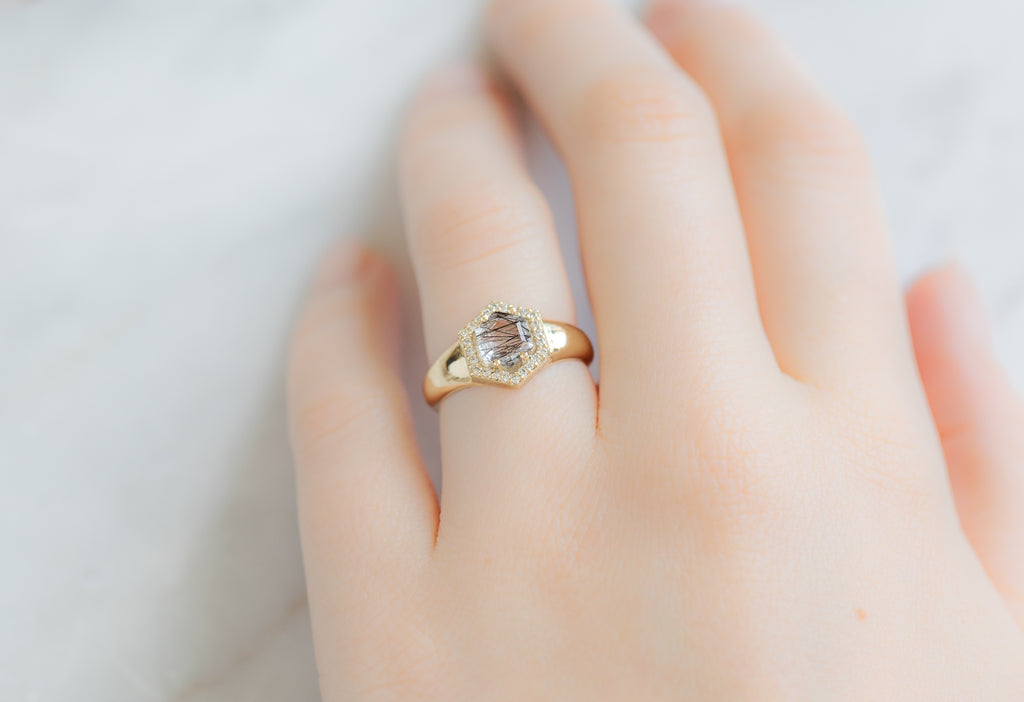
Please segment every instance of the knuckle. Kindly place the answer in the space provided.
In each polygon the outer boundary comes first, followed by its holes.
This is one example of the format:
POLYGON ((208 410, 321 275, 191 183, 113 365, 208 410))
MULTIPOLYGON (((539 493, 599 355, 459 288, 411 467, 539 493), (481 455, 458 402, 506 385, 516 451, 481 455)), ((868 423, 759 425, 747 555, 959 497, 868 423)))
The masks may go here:
POLYGON ((444 661, 441 650, 429 625, 421 621, 419 615, 405 610, 400 618, 393 615, 377 618, 362 629, 363 645, 353 648, 344 671, 344 679, 338 682, 346 694, 338 698, 350 699, 397 700, 423 699, 425 695, 432 697, 442 697, 440 672, 444 670, 444 661))
POLYGON ((424 265, 444 270, 457 270, 485 261, 522 246, 537 238, 537 232, 550 225, 540 194, 530 187, 516 186, 515 191, 492 184, 467 192, 460 192, 437 201, 423 215, 416 240, 419 253, 424 265))
POLYGON ((501 554, 516 553, 524 558, 515 567, 527 567, 531 577, 537 578, 539 582, 558 587, 599 556, 600 546, 607 538, 607 524, 609 483, 594 476, 608 476, 609 465, 592 438, 570 432, 559 436, 538 437, 538 443, 531 447, 530 454, 546 464, 561 466, 559 471, 539 471, 533 479, 535 499, 517 505, 515 509, 486 514, 473 531, 472 540, 480 545, 484 558, 501 557, 501 554))
POLYGON ((779 442, 779 436, 799 436, 803 425, 803 412, 795 411, 791 403, 779 401, 779 384, 756 379, 762 374, 743 368, 708 371, 684 391, 676 402, 674 414, 680 418, 681 428, 673 433, 670 455, 656 463, 668 463, 672 468, 657 479, 665 499, 690 511, 706 513, 711 520, 756 520, 768 517, 786 508, 788 477, 793 474, 794 443, 779 442))
POLYGON ((836 107, 818 95, 777 96, 765 100, 743 113, 729 131, 733 146, 746 156, 753 156, 774 164, 782 172, 816 181, 831 176, 839 180, 868 177, 871 169, 870 161, 864 139, 856 125, 836 107))
MULTIPOLYGON (((819 428, 816 446, 816 467, 839 479, 846 480, 862 494, 866 494, 872 504, 888 507, 897 505, 923 515, 923 508, 932 504, 937 496, 931 457, 921 448, 927 445, 927 439, 921 435, 918 421, 903 408, 895 407, 877 392, 818 394, 812 406, 813 414, 812 423, 819 428)), ((934 460, 942 461, 938 452, 934 460)))
POLYGON ((532 546, 529 553, 530 571, 535 587, 549 596, 569 602, 575 599, 581 585, 580 575, 589 571, 601 557, 603 544, 608 543, 613 527, 600 516, 608 506, 600 496, 587 492, 557 505, 563 518, 556 520, 546 520, 528 527, 529 542, 532 546))
POLYGON ((760 515, 770 513, 776 508, 780 490, 777 484, 780 476, 778 450, 766 435, 766 428, 776 424, 779 419, 763 408, 747 406, 738 411, 736 403, 743 402, 742 398, 734 398, 736 402, 728 401, 716 404, 705 410, 695 423, 697 428, 693 436, 694 461, 699 463, 698 473, 705 477, 706 483, 698 492, 711 495, 723 514, 760 515))
POLYGON ((846 417, 836 433, 842 436, 840 454, 847 457, 845 469, 853 480, 871 495, 873 502, 880 504, 902 503, 922 506, 931 502, 933 491, 928 471, 923 469, 920 446, 909 438, 917 436, 907 423, 898 418, 887 421, 879 421, 877 417, 871 418, 846 417))
POLYGON ((580 103, 578 120, 586 136, 603 141, 620 142, 674 142, 708 138, 716 134, 714 113, 710 101, 699 88, 669 71, 652 68, 637 69, 633 68, 613 73, 600 79, 586 91, 580 103))

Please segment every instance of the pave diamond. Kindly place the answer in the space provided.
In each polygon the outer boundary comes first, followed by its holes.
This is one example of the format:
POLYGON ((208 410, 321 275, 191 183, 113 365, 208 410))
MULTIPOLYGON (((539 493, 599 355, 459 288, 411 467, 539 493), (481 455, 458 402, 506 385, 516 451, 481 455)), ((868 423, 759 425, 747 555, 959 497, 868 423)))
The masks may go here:
POLYGON ((512 370, 518 369, 523 363, 523 356, 534 348, 532 335, 525 317, 501 311, 493 311, 487 317, 475 330, 476 343, 483 361, 488 364, 499 364, 503 369, 512 370))

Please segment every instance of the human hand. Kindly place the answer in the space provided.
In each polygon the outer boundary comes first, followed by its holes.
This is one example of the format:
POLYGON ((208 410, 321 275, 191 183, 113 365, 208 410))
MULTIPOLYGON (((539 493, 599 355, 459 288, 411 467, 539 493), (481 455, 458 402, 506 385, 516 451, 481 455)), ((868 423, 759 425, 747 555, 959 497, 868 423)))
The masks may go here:
MULTIPOLYGON (((991 353, 978 298, 956 268, 931 274, 909 292, 907 321, 868 159, 858 134, 766 30, 736 10, 690 0, 660 1, 648 17, 653 34, 598 0, 498 0, 488 11, 489 34, 502 66, 551 135, 568 166, 577 198, 580 239, 601 350, 600 392, 582 362, 569 361, 546 367, 520 389, 470 388, 441 402, 444 483, 440 506, 418 455, 395 362, 397 350, 393 281, 380 259, 349 244, 325 261, 293 343, 290 399, 304 553, 322 691, 326 700, 1024 700, 1024 411, 991 353)), ((573 303, 549 213, 522 162, 509 99, 478 70, 464 66, 437 74, 414 104, 401 150, 403 197, 431 359, 492 298, 535 308, 554 319, 574 321, 573 303)))

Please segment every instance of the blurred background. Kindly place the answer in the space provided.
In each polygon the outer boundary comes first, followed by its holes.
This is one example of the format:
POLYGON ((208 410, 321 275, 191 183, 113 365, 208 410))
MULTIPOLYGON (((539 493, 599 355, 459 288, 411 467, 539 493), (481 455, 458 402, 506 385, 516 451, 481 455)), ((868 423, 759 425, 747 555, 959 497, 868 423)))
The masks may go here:
MULTIPOLYGON (((314 700, 318 698, 298 546, 284 412, 283 365, 287 335, 309 271, 320 251, 336 236, 366 236, 393 255, 408 279, 393 185, 392 147, 398 117, 414 83, 440 60, 477 51, 480 0, 74 0, 0 0, 0 699, 12 701, 314 700)), ((873 147, 901 270, 907 279, 928 265, 958 256, 976 276, 994 315, 998 348, 1019 387, 1024 377, 1024 42, 1024 4, 1012 0, 751 0, 746 3, 790 40, 831 94, 858 120, 873 147)), ((579 294, 570 190, 557 159, 534 126, 529 143, 537 177, 552 199, 579 294)), ((407 281, 405 363, 423 445, 437 474, 436 416, 418 404, 418 385, 425 365, 413 292, 407 281)))

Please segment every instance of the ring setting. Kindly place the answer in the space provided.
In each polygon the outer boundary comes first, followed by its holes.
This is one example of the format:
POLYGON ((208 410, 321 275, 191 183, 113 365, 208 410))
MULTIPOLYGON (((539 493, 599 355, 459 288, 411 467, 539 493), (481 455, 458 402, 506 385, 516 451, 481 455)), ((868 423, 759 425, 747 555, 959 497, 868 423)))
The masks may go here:
POLYGON ((560 360, 577 359, 589 364, 593 358, 593 348, 585 333, 573 325, 544 319, 537 310, 501 302, 492 302, 459 332, 458 341, 446 350, 429 368, 423 383, 424 399, 434 407, 450 393, 475 385, 497 385, 512 388, 521 386, 545 366, 560 360))
POLYGON ((517 385, 525 380, 548 360, 550 355, 550 346, 542 319, 537 311, 500 302, 494 302, 489 305, 459 333, 462 352, 468 363, 469 373, 474 380, 511 385, 517 385))

